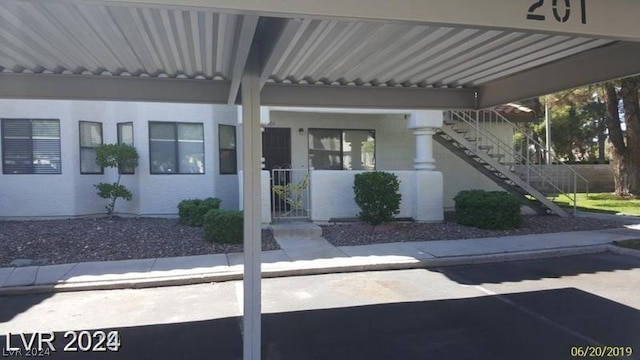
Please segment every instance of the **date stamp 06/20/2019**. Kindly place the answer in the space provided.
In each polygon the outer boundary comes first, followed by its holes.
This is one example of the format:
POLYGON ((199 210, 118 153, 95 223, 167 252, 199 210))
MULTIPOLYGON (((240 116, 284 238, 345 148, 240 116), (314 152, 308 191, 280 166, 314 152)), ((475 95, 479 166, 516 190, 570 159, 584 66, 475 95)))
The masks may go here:
POLYGON ((5 336, 4 344, 0 344, 2 349, 0 354, 3 358, 12 357, 45 357, 59 351, 64 352, 116 352, 120 350, 121 344, 120 335, 118 331, 67 331, 62 335, 62 339, 57 338, 59 335, 54 332, 14 333, 0 334, 5 336))
POLYGON ((571 358, 593 359, 600 358, 626 358, 630 357, 634 355, 634 351, 633 347, 629 346, 572 346, 570 349, 571 358))

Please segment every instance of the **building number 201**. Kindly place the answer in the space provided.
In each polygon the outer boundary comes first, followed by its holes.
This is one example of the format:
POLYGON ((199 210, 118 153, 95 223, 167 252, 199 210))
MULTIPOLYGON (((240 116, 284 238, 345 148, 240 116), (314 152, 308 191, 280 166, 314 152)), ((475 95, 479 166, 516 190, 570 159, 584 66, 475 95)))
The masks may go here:
MULTIPOLYGON (((564 23, 570 19, 572 14, 572 0, 552 0, 552 10, 554 18, 557 22, 564 23)), ((537 13, 545 4, 545 0, 538 0, 528 8, 527 20, 545 21, 547 16, 537 13)), ((580 0, 580 5, 581 20, 583 24, 587 24, 586 11, 586 0, 580 0)))

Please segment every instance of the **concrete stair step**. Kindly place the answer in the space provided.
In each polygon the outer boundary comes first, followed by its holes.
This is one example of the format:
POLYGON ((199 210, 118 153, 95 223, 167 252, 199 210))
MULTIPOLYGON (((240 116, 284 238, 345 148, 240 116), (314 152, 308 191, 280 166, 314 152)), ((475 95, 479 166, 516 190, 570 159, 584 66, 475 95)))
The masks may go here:
POLYGON ((322 228, 319 226, 312 223, 281 223, 277 224, 271 225, 271 229, 275 237, 299 237, 303 238, 316 237, 322 237, 322 228))
POLYGON ((277 236, 276 240, 284 251, 294 248, 319 248, 332 246, 325 238, 321 237, 291 237, 285 236, 285 237, 277 236))

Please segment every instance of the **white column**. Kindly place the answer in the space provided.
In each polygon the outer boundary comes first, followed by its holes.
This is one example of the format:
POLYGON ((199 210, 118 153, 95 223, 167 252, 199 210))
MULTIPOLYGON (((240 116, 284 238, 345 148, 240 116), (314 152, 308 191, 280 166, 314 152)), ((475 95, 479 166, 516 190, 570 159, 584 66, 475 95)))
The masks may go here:
POLYGON ((442 173, 436 170, 433 152, 433 136, 442 125, 443 121, 443 111, 416 111, 411 113, 408 119, 408 128, 413 130, 416 143, 416 154, 414 160, 414 167, 416 171, 415 204, 415 208, 413 212, 413 218, 419 222, 435 222, 442 221, 444 217, 443 201, 444 185, 442 173))
POLYGON ((243 127, 243 192, 244 226, 244 285, 243 338, 243 360, 259 360, 261 356, 261 218, 261 182, 262 148, 260 118, 260 94, 259 73, 256 53, 251 53, 245 71, 242 77, 241 87, 243 127))
POLYGON ((410 114, 408 120, 408 128, 413 130, 416 142, 416 156, 414 160, 414 168, 417 170, 435 170, 435 161, 433 157, 433 136, 437 130, 443 123, 443 111, 424 111, 415 111, 410 114))
POLYGON ((416 145, 416 156, 414 160, 414 168, 417 170, 435 170, 435 160, 433 157, 433 136, 437 130, 428 126, 423 128, 417 128, 413 133, 415 137, 416 145))

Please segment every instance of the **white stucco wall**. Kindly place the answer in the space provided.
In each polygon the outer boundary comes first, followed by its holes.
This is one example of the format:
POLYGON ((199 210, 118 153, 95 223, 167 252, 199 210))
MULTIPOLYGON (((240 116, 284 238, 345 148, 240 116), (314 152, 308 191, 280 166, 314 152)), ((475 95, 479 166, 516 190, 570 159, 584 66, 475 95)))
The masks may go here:
POLYGON ((269 127, 292 128, 291 138, 292 154, 292 169, 308 168, 308 128, 352 129, 375 130, 376 134, 376 169, 381 170, 408 170, 413 169, 413 160, 415 156, 415 141, 411 132, 407 130, 404 115, 348 114, 297 112, 271 111, 269 127), (303 135, 299 133, 299 128, 303 128, 303 135))
MULTIPOLYGON (((292 128, 292 168, 306 168, 308 164, 308 128, 362 129, 371 129, 376 130, 376 170, 412 170, 414 165, 415 151, 415 139, 411 130, 407 128, 407 122, 402 114, 379 115, 375 114, 349 114, 272 111, 270 117, 270 126, 292 128), (298 133, 299 127, 304 129, 303 136, 298 133)), ((499 186, 442 146, 434 141, 433 147, 436 169, 442 173, 444 185, 443 201, 445 209, 451 209, 455 206, 453 198, 459 191, 472 189, 495 190, 503 190, 499 186)), ((513 136, 513 129, 499 125, 490 125, 490 130, 502 139, 506 143, 511 143, 513 136)))
MULTIPOLYGON (((4 217, 37 216, 55 216, 61 214, 74 214, 76 205, 76 176, 79 172, 78 165, 78 160, 72 162, 63 157, 61 165, 62 175, 26 175, 22 174, 8 175, 0 174, 0 216, 4 217)), ((71 104, 67 103, 39 102, 35 104, 29 101, 13 100, 0 100, 0 118, 26 118, 59 119, 61 136, 61 154, 77 154, 78 123, 71 121, 73 117, 71 104)), ((2 140, 0 136, 0 150, 2 140)))
MULTIPOLYGON (((79 145, 78 122, 82 120, 102 122, 104 143, 117 142, 117 122, 134 122, 134 144, 140 154, 140 164, 134 175, 123 175, 121 182, 132 190, 134 197, 131 202, 119 200, 115 212, 137 215, 176 215, 178 201, 189 198, 217 197, 221 199, 223 208, 236 209, 240 207, 239 198, 238 175, 219 175, 218 124, 238 125, 238 108, 234 106, 219 106, 192 104, 34 100, 18 100, 0 99, 0 118, 29 118, 60 119, 61 130, 62 175, 0 175, 0 217, 60 217, 82 215, 103 214, 106 202, 95 194, 94 184, 105 181, 114 181, 117 175, 115 169, 105 169, 104 175, 81 175, 79 168, 79 145), (149 121, 195 122, 204 124, 205 142, 205 175, 151 175, 149 169, 149 121)), ((268 126, 292 128, 292 168, 308 168, 308 128, 371 129, 376 131, 376 166, 378 170, 397 171, 413 170, 415 154, 415 139, 403 114, 351 114, 271 111, 268 126), (303 128, 303 134, 299 135, 298 128, 303 128)), ((454 204, 452 199, 459 191, 469 189, 500 190, 498 186, 438 144, 434 143, 436 170, 442 172, 444 180, 444 208, 452 208, 454 204)), ((238 169, 242 168, 242 126, 237 126, 236 131, 238 169)), ((512 135, 511 129, 491 129, 509 142, 512 135)), ((325 191, 328 185, 317 179, 311 190, 325 191)), ((357 214, 357 209, 346 207, 342 210, 348 218, 357 214)), ((350 200, 352 180, 346 179, 350 200)), ((404 184, 415 183, 415 178, 407 179, 404 184)), ((344 199, 343 195, 336 195, 336 200, 344 199)), ((339 178, 344 175, 332 174, 339 178)), ((403 205, 404 213, 409 214, 403 205)))
MULTIPOLYGON (((359 209, 354 199, 353 183, 355 175, 364 171, 343 171, 321 170, 312 170, 310 174, 312 218, 313 221, 324 222, 328 221, 332 218, 353 218, 358 216, 359 209)), ((415 190, 415 173, 412 171, 393 171, 398 177, 400 181, 400 191, 402 198, 400 208, 400 212, 396 217, 413 217, 413 213, 415 197, 413 194, 415 190)))
MULTIPOLYGON (((0 101, 0 118, 39 118, 60 120, 61 136, 62 175, 0 175, 0 217, 59 217, 100 214, 104 213, 105 200, 98 197, 93 185, 99 182, 115 181, 117 176, 116 169, 106 169, 103 175, 79 174, 79 121, 102 122, 104 143, 117 143, 117 122, 133 122, 134 142, 140 156, 140 163, 134 175, 122 175, 122 183, 132 190, 134 196, 131 202, 118 200, 115 211, 122 214, 145 215, 176 215, 179 201, 190 198, 219 197, 223 201, 223 208, 238 209, 238 196, 237 175, 219 175, 218 124, 237 125, 237 107, 190 104, 33 100, 4 100, 0 101), (196 122, 204 125, 205 174, 151 175, 149 167, 149 121, 196 122)), ((237 129, 237 145, 241 147, 241 135, 237 129)))

